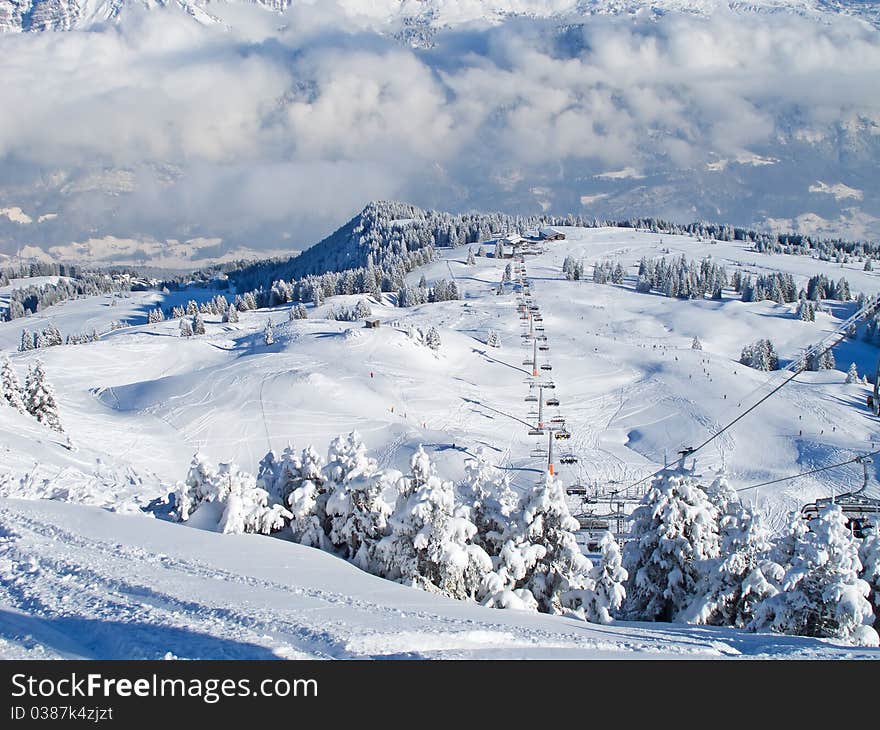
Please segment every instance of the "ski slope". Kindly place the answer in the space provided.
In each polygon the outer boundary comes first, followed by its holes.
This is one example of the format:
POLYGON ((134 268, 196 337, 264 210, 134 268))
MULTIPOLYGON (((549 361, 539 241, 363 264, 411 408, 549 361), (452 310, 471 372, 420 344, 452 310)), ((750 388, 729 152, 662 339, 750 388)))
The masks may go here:
MULTIPOLYGON (((391 300, 370 304, 381 327, 325 319, 330 308, 354 304, 360 296, 331 297, 304 320, 287 322, 287 306, 244 313, 234 325, 206 315, 207 335, 181 339, 176 320, 146 325, 146 313, 164 296, 156 292, 134 293, 110 307, 108 296, 76 300, 0 326, 0 345, 23 381, 27 365, 39 356, 56 391, 68 440, 10 409, 0 409, 0 650, 3 656, 180 657, 553 656, 853 656, 853 651, 817 641, 693 627, 623 624, 602 628, 567 619, 490 610, 433 596, 370 576, 324 553, 270 538, 218 535, 157 519, 168 511, 163 501, 198 449, 213 462, 233 460, 252 473, 267 450, 312 444, 321 452, 337 434, 357 429, 382 466, 405 468, 413 451, 423 443, 446 478, 461 478, 465 455, 482 446, 521 490, 533 484, 547 464, 529 454, 539 440, 528 435, 527 368, 513 286, 496 295, 506 261, 479 257, 475 266, 466 265, 467 249, 455 249, 409 275, 413 281, 455 277, 463 299, 400 310, 391 300), (55 323, 64 335, 121 318, 133 323, 88 344, 15 353, 21 330, 55 323), (443 343, 437 353, 406 336, 407 327, 437 327, 443 343), (265 345, 262 332, 268 318, 276 324, 274 345, 265 345), (486 346, 489 329, 499 332, 501 348, 486 346)), ((633 291, 631 280, 621 286, 565 281, 561 269, 564 257, 623 260, 630 280, 641 256, 711 257, 732 270, 792 272, 801 286, 812 273, 847 277, 854 292, 878 293, 877 273, 801 257, 749 253, 741 243, 721 243, 622 229, 563 229, 568 240, 546 243, 542 254, 525 259, 533 296, 544 318, 558 408, 573 436, 564 449, 578 456, 578 465, 557 467, 565 483, 632 484, 733 418, 783 377, 751 370, 737 363, 742 346, 762 336, 772 339, 783 362, 837 327, 855 304, 833 304, 811 324, 796 319, 790 305, 740 302, 728 291, 723 301, 679 301, 633 291), (696 335, 704 350, 690 349, 696 335)), ((843 384, 849 362, 872 374, 879 350, 858 340, 836 347, 838 370, 804 374, 698 455, 697 472, 710 476, 723 466, 738 489, 843 460, 879 442, 875 420, 864 407, 867 386, 843 384)), ((743 493, 776 521, 810 500, 861 485, 861 468, 855 465, 743 493)), ((176 292, 165 304, 211 297, 215 291, 176 292)), ((869 492, 878 494, 874 471, 869 492)))
POLYGON ((176 525, 141 515, 113 514, 93 508, 48 501, 0 500, 0 656, 7 658, 243 659, 450 658, 723 658, 727 657, 796 658, 876 658, 879 651, 839 647, 819 640, 700 627, 624 624, 600 626, 560 617, 489 609, 431 594, 373 577, 326 553, 272 538, 250 535, 226 536, 176 525))

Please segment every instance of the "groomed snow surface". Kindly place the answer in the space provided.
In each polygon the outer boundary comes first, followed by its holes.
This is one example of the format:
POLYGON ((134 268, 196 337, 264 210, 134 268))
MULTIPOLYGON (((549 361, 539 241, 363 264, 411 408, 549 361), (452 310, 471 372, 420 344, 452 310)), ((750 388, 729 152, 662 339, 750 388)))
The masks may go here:
MULTIPOLYGON (((880 658, 880 652, 811 639, 673 624, 590 625, 574 619, 491 609, 432 595, 371 576, 326 553, 269 537, 223 535, 169 522, 163 500, 198 449, 212 462, 233 460, 252 473, 267 450, 312 444, 322 452, 334 436, 357 428, 381 465, 404 469, 417 445, 424 444, 444 478, 461 479, 465 454, 482 445, 521 489, 534 483, 543 467, 523 424, 529 406, 515 293, 495 294, 506 262, 481 257, 466 267, 467 249, 456 249, 410 277, 456 278, 464 299, 404 309, 371 303, 380 329, 322 318, 331 306, 351 305, 361 297, 333 297, 303 320, 288 323, 287 307, 242 313, 240 323, 226 324, 206 315, 207 335, 181 339, 176 320, 115 330, 94 343, 16 353, 22 328, 39 329, 51 320, 63 334, 105 328, 119 318, 141 323, 163 295, 137 292, 109 307, 109 296, 68 302, 22 320, 0 324, 0 344, 22 380, 29 363, 40 357, 57 392, 66 438, 5 407, 0 412, 0 655, 5 657, 126 658, 522 657, 707 658, 739 656, 880 658), (437 354, 405 336, 406 326, 437 327, 443 344, 437 354), (268 317, 276 323, 274 345, 264 345, 262 332, 268 317), (490 329, 500 333, 501 349, 484 345, 490 329)), ((736 362, 743 344, 770 337, 784 362, 834 328, 855 306, 834 303, 812 323, 797 320, 792 305, 741 302, 729 291, 723 301, 682 301, 632 291, 633 265, 644 255, 711 256, 732 274, 737 263, 750 272, 788 271, 803 285, 809 275, 846 276, 854 292, 878 293, 877 273, 802 257, 751 254, 741 245, 617 229, 563 229, 569 240, 546 244, 546 252, 526 262, 549 340, 553 380, 579 465, 560 469, 564 482, 633 482, 734 416, 783 377, 749 370, 736 362), (624 286, 565 281, 560 269, 565 256, 630 263, 624 286), (690 349, 696 335, 704 350, 690 349)), ((879 352, 858 339, 836 347, 838 370, 804 374, 700 455, 696 471, 707 475, 724 465, 732 485, 739 488, 848 459, 872 446, 877 423, 864 406, 867 386, 843 384, 850 361, 872 374, 879 352)), ((744 493, 778 523, 790 508, 861 484, 860 467, 852 466, 744 493)), ((165 297, 164 305, 211 297, 218 292, 198 289, 165 297)))

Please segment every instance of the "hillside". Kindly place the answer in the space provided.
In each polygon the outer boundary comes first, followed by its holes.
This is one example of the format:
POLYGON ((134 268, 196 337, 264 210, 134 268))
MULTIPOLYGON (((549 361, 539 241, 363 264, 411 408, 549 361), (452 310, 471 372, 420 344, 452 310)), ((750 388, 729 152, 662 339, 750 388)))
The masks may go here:
MULTIPOLYGON (((206 334, 181 339, 177 320, 146 324, 147 311, 217 294, 206 288, 172 293, 132 292, 110 308, 107 295, 70 301, 0 326, 0 344, 20 376, 39 357, 57 391, 63 436, 8 408, 0 422, 0 486, 4 550, 0 626, 4 655, 155 657, 169 651, 177 656, 609 656, 624 653, 722 655, 838 656, 842 650, 814 640, 623 623, 600 631, 566 618, 493 610, 434 596, 374 578, 323 552, 266 537, 220 535, 168 522, 167 494, 183 477, 196 450, 211 463, 232 460, 253 475, 267 451, 311 444, 321 453, 337 435, 357 429, 381 467, 404 469, 421 443, 445 479, 462 480, 465 457, 482 447, 519 493, 531 488, 546 468, 546 457, 531 455, 539 441, 529 436, 525 357, 514 287, 497 292, 507 262, 484 256, 467 265, 467 247, 438 250, 439 258, 406 274, 409 285, 455 279, 462 299, 399 308, 390 293, 370 305, 380 328, 327 318, 332 310, 356 304, 364 295, 329 296, 303 320, 288 321, 289 304, 241 313, 238 323, 205 314, 206 334), (81 331, 122 315, 134 323, 90 343, 16 352, 21 329, 53 323, 63 332, 81 331), (75 637, 96 620, 110 627, 105 643, 85 645, 75 637), (436 327, 442 344, 436 352, 407 336, 410 329, 436 327), (66 604, 55 588, 63 573, 85 588, 66 604), (238 591, 248 591, 248 607, 225 609, 238 591), (275 323, 273 344, 264 343, 266 321, 275 323), (499 335, 500 349, 487 347, 490 329, 499 335), (86 504, 136 516, 87 509, 86 504)), ((737 363, 742 347, 760 337, 772 339, 783 363, 837 327, 855 307, 854 302, 827 301, 813 323, 797 318, 794 304, 743 302, 729 286, 719 299, 686 300, 634 291, 639 259, 707 258, 735 273, 789 272, 800 288, 815 274, 847 279, 854 293, 880 294, 879 276, 854 259, 842 264, 806 256, 755 253, 745 241, 725 242, 629 229, 563 227, 567 240, 550 242, 526 263, 535 301, 540 302, 558 406, 572 437, 566 449, 579 462, 556 467, 564 485, 630 485, 734 417, 779 381, 781 374, 759 372, 737 363), (565 280, 564 259, 620 262, 626 274, 622 284, 565 280)), ((697 472, 710 476, 723 466, 736 489, 836 463, 876 447, 876 420, 864 406, 868 386, 843 383, 851 361, 861 373, 873 373, 880 350, 859 336, 836 347, 837 368, 805 373, 697 457, 697 472)), ((744 493, 777 528, 790 509, 861 484, 860 466, 854 464, 744 493)), ((871 467, 870 495, 878 495, 876 466, 871 467)))

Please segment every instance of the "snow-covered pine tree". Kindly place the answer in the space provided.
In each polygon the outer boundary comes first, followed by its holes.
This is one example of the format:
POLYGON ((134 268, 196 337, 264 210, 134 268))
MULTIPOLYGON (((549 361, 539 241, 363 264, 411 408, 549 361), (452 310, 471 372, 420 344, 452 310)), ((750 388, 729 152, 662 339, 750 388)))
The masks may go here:
POLYGON ((224 312, 223 317, 223 322, 230 323, 235 323, 239 322, 239 312, 237 308, 234 304, 230 303, 224 312))
POLYGON ((695 598, 683 615, 688 622, 745 627, 753 620, 755 606, 779 592, 775 586, 784 571, 779 565, 769 560, 768 555, 772 546, 769 531, 760 518, 748 505, 742 503, 723 476, 718 476, 706 492, 717 511, 720 542, 720 555, 708 563, 695 598))
POLYGON ((437 351, 441 346, 441 341, 439 333, 432 325, 425 335, 424 342, 430 349, 437 351))
POLYGON ((870 591, 868 598, 869 602, 873 608, 875 614, 874 625, 875 630, 880 630, 880 522, 875 522, 865 530, 859 550, 859 557, 862 564, 862 570, 859 576, 869 585, 870 591))
POLYGON ((187 316, 180 319, 180 324, 179 329, 181 337, 191 337, 193 333, 192 327, 187 316))
POLYGON ((472 266, 476 265, 474 254, 472 247, 469 247, 466 262, 467 265, 472 266))
POLYGON ((374 462, 370 461, 370 469, 360 469, 341 486, 335 489, 325 505, 330 527, 329 539, 335 548, 342 551, 343 556, 363 570, 370 572, 381 572, 381 557, 376 555, 378 542, 388 533, 388 522, 396 505, 403 475, 395 470, 377 471, 374 462))
POLYGON ((691 347, 694 350, 701 350, 703 349, 702 344, 698 337, 696 335, 693 339, 691 347))
POLYGON ((760 339, 742 349, 740 362, 754 369, 765 371, 770 371, 777 370, 779 366, 778 356, 771 341, 767 339, 760 339))
POLYGON ((10 361, 8 357, 4 356, 0 362, 0 401, 10 406, 23 413, 26 412, 23 396, 23 392, 21 386, 10 361))
POLYGON ((480 587, 481 602, 488 607, 520 610, 539 611, 539 605, 529 588, 522 587, 525 580, 545 554, 544 546, 531 543, 520 536, 512 536, 504 544, 498 555, 492 558, 493 570, 486 575, 480 587))
POLYGON ((640 504, 631 515, 632 523, 629 542, 624 547, 623 564, 629 575, 625 613, 629 618, 652 621, 672 621, 689 606, 701 581, 706 562, 719 556, 717 511, 701 488, 688 476, 666 472, 656 478, 640 504))
POLYGON ((591 574, 594 586, 584 606, 585 616, 588 622, 603 624, 611 623, 615 614, 619 611, 626 597, 625 584, 629 576, 622 564, 622 557, 618 543, 610 532, 606 532, 600 542, 602 558, 591 574))
POLYGON ((483 447, 479 447, 474 455, 465 460, 465 482, 462 489, 469 511, 468 516, 478 529, 473 540, 493 558, 499 554, 511 532, 518 504, 518 498, 509 485, 509 478, 501 474, 497 468, 490 463, 483 447))
POLYGON ((270 502, 268 491, 258 487, 254 476, 241 471, 232 463, 221 463, 215 472, 199 454, 195 454, 185 483, 179 484, 175 496, 175 512, 181 521, 187 521, 200 505, 207 502, 216 502, 221 509, 216 529, 227 534, 256 533, 268 534, 282 529, 291 515, 283 506, 270 502))
POLYGON ((561 482, 547 474, 523 499, 520 515, 523 542, 542 547, 543 553, 526 576, 522 586, 531 592, 542 612, 559 614, 568 610, 583 615, 585 605, 593 588, 593 582, 590 574, 594 566, 582 553, 573 534, 579 527, 578 522, 570 515, 561 482))
MULTIPOLYGON (((290 525, 294 539, 302 544, 323 549, 330 549, 330 544, 325 527, 328 523, 326 512, 327 493, 325 487, 324 460, 310 444, 302 452, 298 462, 298 474, 289 482, 290 492, 287 498, 287 505, 292 515, 290 525)), ((288 460, 283 457, 282 463, 288 460)))
POLYGON ((192 329, 193 335, 201 335, 205 334, 205 325, 202 316, 201 312, 196 312, 193 316, 193 322, 192 329))
POLYGON ((847 384, 860 383, 860 378, 857 366, 855 362, 852 362, 847 372, 845 383, 847 384))
POLYGON ((191 462, 185 481, 177 484, 174 495, 174 511, 176 518, 180 521, 187 521, 202 502, 211 501, 217 496, 213 487, 216 477, 216 472, 200 452, 196 452, 191 462))
POLYGON ((873 646, 880 644, 877 633, 872 627, 874 613, 867 599, 871 587, 858 576, 862 569, 858 551, 858 540, 852 536, 839 505, 831 504, 821 510, 818 516, 810 521, 809 529, 794 540, 792 563, 785 574, 780 593, 764 601, 756 610, 752 628, 766 628, 783 633, 841 639, 858 645, 873 646))
POLYGON ((442 593, 459 599, 473 599, 492 569, 492 561, 483 549, 471 542, 477 531, 464 509, 456 509, 453 484, 437 477, 426 453, 420 448, 411 461, 412 475, 390 520, 390 534, 376 545, 377 560, 385 576, 429 591, 442 593))
POLYGON ((39 422, 58 432, 63 432, 58 411, 54 390, 48 381, 42 362, 38 360, 29 368, 26 380, 24 394, 24 402, 26 410, 39 422))
POLYGON ((231 463, 220 463, 215 482, 219 501, 225 505, 218 526, 219 530, 226 534, 258 533, 267 535, 282 529, 291 515, 284 507, 278 504, 270 504, 269 495, 264 489, 259 488, 253 475, 240 471, 231 463))
POLYGON ((270 318, 266 323, 263 333, 263 337, 265 345, 269 346, 275 343, 274 335, 274 327, 270 318))
POLYGON ((33 333, 26 329, 22 329, 19 350, 22 352, 35 349, 35 338, 33 333))
POLYGON ((354 310, 354 319, 366 319, 372 315, 372 311, 368 303, 365 299, 359 299, 354 310))
POLYGON ((500 338, 496 330, 489 330, 486 344, 491 347, 496 348, 500 348, 500 338))

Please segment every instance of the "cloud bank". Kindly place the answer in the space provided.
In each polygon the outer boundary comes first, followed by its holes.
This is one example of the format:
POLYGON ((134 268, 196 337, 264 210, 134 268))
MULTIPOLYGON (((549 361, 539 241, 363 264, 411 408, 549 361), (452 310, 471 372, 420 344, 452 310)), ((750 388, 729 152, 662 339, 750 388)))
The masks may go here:
MULTIPOLYGON (((862 191, 861 214, 880 218, 876 169, 880 154, 880 31, 852 19, 831 17, 824 24, 791 15, 733 14, 725 10, 711 16, 595 17, 572 23, 515 19, 493 27, 464 27, 439 33, 432 49, 407 48, 341 3, 298 4, 282 18, 238 7, 234 26, 202 26, 172 10, 131 13, 118 22, 76 32, 0 36, 0 207, 19 206, 32 216, 58 211, 60 216, 26 233, 58 245, 82 232, 184 238, 203 234, 254 246, 307 245, 371 199, 396 197, 427 206, 630 215, 655 214, 684 218, 706 217, 744 223, 805 214, 838 216, 837 197, 809 195, 814 180, 832 179, 862 191), (114 175, 125 175, 126 186, 114 187, 114 175), (758 158, 774 164, 743 164, 758 158)), ((7 248, 20 242, 3 228, 7 248)))

